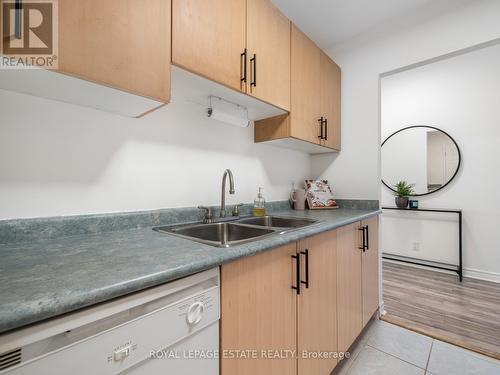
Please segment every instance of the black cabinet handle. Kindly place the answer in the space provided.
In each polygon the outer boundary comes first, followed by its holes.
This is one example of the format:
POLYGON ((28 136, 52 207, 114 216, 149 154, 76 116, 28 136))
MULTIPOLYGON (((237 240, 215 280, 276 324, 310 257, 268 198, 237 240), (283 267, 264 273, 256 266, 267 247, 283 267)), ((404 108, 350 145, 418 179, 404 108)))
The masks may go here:
POLYGON ((322 116, 318 121, 320 124, 320 135, 317 137, 323 140, 327 140, 328 138, 328 127, 327 118, 325 118, 322 116))
POLYGON ((297 253, 296 255, 292 255, 291 257, 296 260, 296 286, 292 286, 292 289, 296 290, 298 295, 300 295, 301 284, 300 265, 300 254, 297 253))
POLYGON ((308 249, 304 249, 306 250, 299 253, 305 255, 305 276, 306 280, 305 281, 301 281, 302 284, 305 284, 306 289, 309 288, 309 251, 308 249))
POLYGON ((359 247, 360 250, 364 250, 362 251, 365 252, 366 234, 365 228, 364 226, 357 229, 360 231, 362 231, 362 245, 360 246, 359 247))
POLYGON ((324 118, 322 117, 318 120, 320 127, 320 135, 317 137, 320 139, 324 139, 324 135, 323 124, 324 118))
POLYGON ((252 78, 251 85, 252 86, 256 87, 257 79, 257 69, 256 64, 257 66, 256 58, 256 54, 253 54, 253 56, 250 60, 251 67, 253 62, 253 74, 252 78))
POLYGON ((367 225, 365 226, 366 230, 366 250, 369 250, 369 226, 367 225))
POLYGON ((325 131, 324 140, 328 140, 328 119, 326 118, 324 119, 325 131))
POLYGON ((242 82, 246 83, 247 81, 247 49, 245 48, 243 53, 241 53, 240 58, 240 60, 241 66, 240 66, 242 73, 243 76, 240 78, 240 82, 242 82))

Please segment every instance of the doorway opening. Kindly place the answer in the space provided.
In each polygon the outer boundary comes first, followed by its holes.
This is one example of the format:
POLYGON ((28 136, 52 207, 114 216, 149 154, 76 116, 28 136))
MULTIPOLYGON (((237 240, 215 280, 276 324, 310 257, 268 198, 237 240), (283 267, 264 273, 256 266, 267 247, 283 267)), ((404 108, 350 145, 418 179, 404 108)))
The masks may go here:
POLYGON ((412 186, 413 190, 409 197, 413 207, 424 208, 430 211, 412 209, 384 210, 381 220, 381 230, 382 274, 382 284, 384 308, 383 320, 403 327, 495 358, 500 359, 500 255, 496 238, 500 222, 497 214, 500 210, 500 201, 488 199, 492 188, 500 185, 500 170, 495 166, 499 160, 500 122, 500 43, 485 45, 381 76, 381 140, 391 139, 381 149, 381 206, 395 208, 395 184, 403 181, 412 186), (434 208, 463 213, 463 225, 457 225, 457 215, 444 212, 431 212, 434 208), (391 137, 406 127, 416 131, 403 133, 398 137, 391 137), (455 267, 461 267, 458 276, 455 267))

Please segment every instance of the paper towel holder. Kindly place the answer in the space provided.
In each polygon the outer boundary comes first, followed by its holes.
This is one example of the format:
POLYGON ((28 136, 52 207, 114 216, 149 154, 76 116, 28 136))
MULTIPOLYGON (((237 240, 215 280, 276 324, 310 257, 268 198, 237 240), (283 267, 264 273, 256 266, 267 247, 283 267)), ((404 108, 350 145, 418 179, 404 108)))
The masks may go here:
POLYGON ((207 110, 207 115, 209 118, 229 124, 241 127, 247 127, 254 122, 249 119, 248 112, 248 108, 244 106, 237 103, 232 102, 218 96, 210 95, 209 98, 209 102, 207 110))

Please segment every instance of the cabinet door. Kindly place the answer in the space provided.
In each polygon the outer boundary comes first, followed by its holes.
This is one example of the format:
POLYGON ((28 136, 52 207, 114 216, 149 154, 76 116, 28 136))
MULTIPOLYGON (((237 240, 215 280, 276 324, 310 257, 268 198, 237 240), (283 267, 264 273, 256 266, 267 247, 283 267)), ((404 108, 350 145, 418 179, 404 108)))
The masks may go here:
POLYGON ((172 0, 172 62, 176 65, 235 89, 245 91, 245 87, 240 80, 242 71, 241 55, 245 50, 246 0, 172 0))
POLYGON ((170 98, 170 37, 171 29, 170 0, 146 0, 142 1, 126 0, 82 0, 78 1, 66 0, 59 0, 59 71, 67 74, 157 100, 163 102, 168 102, 170 98))
POLYGON ((326 119, 325 130, 326 139, 321 140, 321 144, 328 147, 340 150, 341 146, 341 111, 340 107, 341 101, 341 71, 339 66, 334 62, 323 52, 321 52, 321 115, 326 119))
POLYGON ((362 305, 361 264, 362 250, 359 249, 360 243, 360 222, 342 227, 337 230, 337 285, 338 327, 338 339, 339 351, 346 351, 351 345, 362 330, 362 305))
POLYGON ((295 283, 295 261, 290 257, 296 254, 296 244, 292 243, 283 247, 249 257, 221 266, 221 354, 226 350, 258 350, 259 359, 237 359, 221 358, 221 375, 247 375, 296 374, 296 358, 278 359, 265 359, 261 357, 260 350, 296 350, 296 292, 291 288, 295 283))
MULTIPOLYGON (((323 359, 301 357, 304 351, 311 353, 316 352, 337 352, 337 285, 336 270, 337 236, 336 231, 328 232, 300 241, 299 246, 300 251, 308 250, 308 277, 309 285, 307 289, 303 283, 301 292, 298 296, 297 316, 298 336, 297 344, 299 357, 298 364, 298 375, 312 374, 319 375, 329 375, 337 363, 337 359, 333 358, 323 359)), ((306 281, 305 255, 301 254, 302 279, 306 281)))
POLYGON ((367 243, 368 247, 362 254, 362 284, 363 306, 363 326, 367 324, 370 319, 377 310, 379 306, 379 262, 378 239, 378 216, 362 221, 362 226, 368 226, 368 239, 367 243))
POLYGON ((292 24, 291 42, 291 136, 317 144, 319 144, 320 127, 319 118, 321 117, 320 112, 320 84, 321 80, 320 73, 320 62, 321 50, 301 31, 294 25, 292 24))
POLYGON ((290 21, 268 0, 252 0, 247 2, 247 45, 249 64, 249 80, 246 91, 253 96, 286 110, 290 110, 290 21))

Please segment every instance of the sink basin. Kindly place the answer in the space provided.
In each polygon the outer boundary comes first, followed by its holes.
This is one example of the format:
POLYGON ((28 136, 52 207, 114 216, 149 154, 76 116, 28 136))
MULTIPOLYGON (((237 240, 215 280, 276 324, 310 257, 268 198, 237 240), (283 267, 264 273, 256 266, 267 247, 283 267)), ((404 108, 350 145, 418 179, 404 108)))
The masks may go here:
POLYGON ((292 228, 294 229, 304 227, 318 222, 315 220, 303 218, 284 217, 266 216, 256 217, 245 218, 238 221, 240 223, 251 225, 261 226, 265 227, 284 228, 292 228))
POLYGON ((221 222, 223 223, 205 224, 196 224, 177 227, 167 226, 153 228, 157 231, 171 234, 188 239, 210 245, 220 247, 228 247, 259 239, 277 232, 273 229, 269 228, 262 228, 238 224, 231 222, 221 222))
POLYGON ((316 220, 302 218, 271 216, 264 216, 262 217, 252 217, 237 219, 230 221, 208 224, 202 224, 198 223, 188 225, 164 226, 153 228, 156 231, 170 234, 209 245, 220 247, 229 247, 257 240, 275 233, 283 233, 287 231, 300 228, 311 225, 317 222, 316 220))

